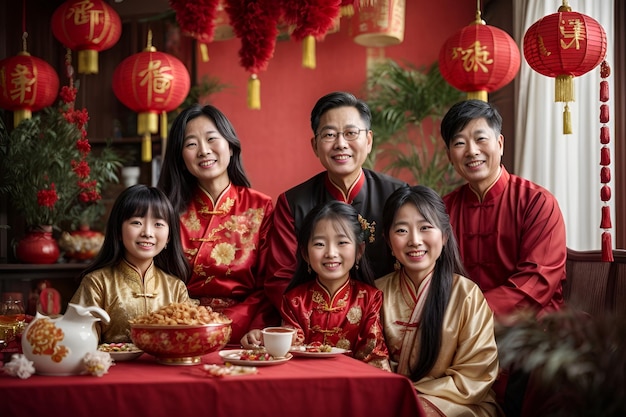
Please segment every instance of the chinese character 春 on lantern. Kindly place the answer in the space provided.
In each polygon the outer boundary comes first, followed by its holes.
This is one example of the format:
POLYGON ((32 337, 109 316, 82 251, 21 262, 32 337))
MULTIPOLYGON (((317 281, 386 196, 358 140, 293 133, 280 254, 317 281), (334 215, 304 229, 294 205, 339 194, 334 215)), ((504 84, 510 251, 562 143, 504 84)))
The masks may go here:
POLYGON ((607 47, 606 33, 600 24, 592 18, 577 12, 573 12, 567 1, 563 0, 563 4, 559 7, 558 12, 544 17, 529 27, 524 36, 524 57, 532 69, 541 74, 555 79, 555 102, 566 102, 563 115, 563 134, 572 133, 571 120, 568 103, 575 100, 573 78, 589 72, 602 62, 605 56, 607 47))
MULTIPOLYGON (((138 113, 137 126, 137 132, 142 138, 142 161, 147 162, 152 160, 151 141, 151 134, 159 132, 159 115, 166 121, 166 112, 171 111, 180 106, 190 91, 190 77, 188 71, 182 62, 172 55, 158 51, 151 44, 152 36, 150 31, 146 49, 123 60, 116 68, 113 75, 113 91, 117 98, 126 106, 138 113)), ((165 137, 166 123, 161 123, 162 136, 165 137)))
POLYGON ((505 86, 515 78, 520 66, 520 53, 516 43, 506 32, 496 27, 488 25, 482 20, 480 10, 477 10, 475 22, 463 28, 446 40, 440 51, 439 60, 439 68, 444 79, 455 88, 467 93, 467 98, 488 101, 488 93, 495 91, 505 86))

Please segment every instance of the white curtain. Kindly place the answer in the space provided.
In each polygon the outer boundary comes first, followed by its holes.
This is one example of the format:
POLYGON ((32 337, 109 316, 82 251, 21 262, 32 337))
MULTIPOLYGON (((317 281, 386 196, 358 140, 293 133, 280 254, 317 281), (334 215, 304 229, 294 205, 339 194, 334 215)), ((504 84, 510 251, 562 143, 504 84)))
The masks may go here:
MULTIPOLYGON (((562 114, 565 103, 554 102, 554 79, 539 74, 530 67, 523 57, 523 37, 529 27, 541 18, 558 11, 562 0, 514 0, 514 36, 522 54, 522 63, 516 86, 517 101, 515 135, 516 139, 515 158, 516 173, 547 188, 556 196, 565 218, 568 247, 578 250, 601 249, 601 230, 600 226, 602 202, 600 198, 600 145, 599 134, 601 125, 599 121, 600 103, 599 99, 600 65, 586 74, 574 78, 575 100, 569 104, 572 120, 572 134, 566 135, 562 133, 562 114)), ((614 0, 569 0, 569 5, 573 11, 582 13, 598 21, 603 27, 607 35, 607 52, 606 59, 614 72, 613 63, 613 16, 614 0)), ((614 130, 612 100, 609 100, 611 141, 615 141, 614 130)), ((608 79, 611 94, 615 95, 614 76, 608 79)), ((612 199, 610 203, 613 223, 616 217, 612 199)), ((618 191, 611 180, 610 185, 614 195, 618 191)), ((613 158, 610 171, 615 172, 613 158)), ((611 157, 615 154, 611 142, 611 157)))

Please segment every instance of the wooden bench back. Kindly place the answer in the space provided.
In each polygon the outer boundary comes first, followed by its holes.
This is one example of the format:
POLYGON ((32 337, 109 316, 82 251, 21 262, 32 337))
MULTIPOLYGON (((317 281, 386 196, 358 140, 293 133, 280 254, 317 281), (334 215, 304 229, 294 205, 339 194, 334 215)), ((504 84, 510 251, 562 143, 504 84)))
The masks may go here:
POLYGON ((570 307, 584 311, 594 316, 606 313, 626 313, 626 250, 613 250, 614 262, 601 262, 601 250, 585 251, 576 251, 568 248, 566 271, 567 278, 563 288, 566 304, 570 307))

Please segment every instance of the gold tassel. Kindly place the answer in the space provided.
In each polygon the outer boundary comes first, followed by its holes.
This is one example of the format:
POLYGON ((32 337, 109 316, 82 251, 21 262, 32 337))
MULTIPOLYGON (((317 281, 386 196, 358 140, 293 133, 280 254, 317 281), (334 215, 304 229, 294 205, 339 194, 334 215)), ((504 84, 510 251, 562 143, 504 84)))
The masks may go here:
POLYGON ((558 75, 555 80, 555 102, 570 102, 575 101, 574 90, 573 75, 558 75))
POLYGON ((572 130, 571 115, 568 104, 566 103, 563 113, 563 134, 572 134, 572 130))
POLYGON ((351 3, 350 5, 344 6, 340 6, 340 16, 343 17, 352 17, 355 13, 354 7, 351 3))
POLYGON ((158 133, 159 127, 158 114, 151 112, 143 112, 138 114, 137 123, 137 134, 141 135, 153 133, 158 133))
POLYGON ((248 82, 248 107, 251 109, 261 109, 260 90, 260 81, 256 74, 252 74, 248 82))
POLYGON ((209 62, 209 57, 208 48, 207 44, 203 43, 200 43, 199 46, 202 62, 209 62))
POLYGON ((144 133, 142 140, 142 153, 141 151, 142 158, 142 162, 151 162, 152 158, 152 145, 151 134, 149 133, 144 133))
POLYGON ((32 118, 32 111, 29 109, 20 109, 14 111, 14 128, 16 128, 23 120, 32 118))
POLYGON ((166 139, 168 134, 168 121, 167 112, 163 110, 160 116, 160 135, 162 139, 166 139))
POLYGON ((470 100, 474 99, 479 100, 486 102, 488 101, 488 95, 487 91, 482 90, 484 91, 477 91, 467 92, 467 99, 470 100))
POLYGON ((316 41, 313 35, 307 35, 303 41, 303 59, 302 64, 304 68, 316 69, 316 41))
POLYGON ((162 143, 161 144, 161 157, 164 158, 166 148, 167 144, 168 130, 168 120, 167 113, 166 111, 162 111, 160 120, 161 122, 160 130, 162 143))
POLYGON ((78 50, 78 73, 83 74, 98 74, 98 51, 92 50, 78 50))

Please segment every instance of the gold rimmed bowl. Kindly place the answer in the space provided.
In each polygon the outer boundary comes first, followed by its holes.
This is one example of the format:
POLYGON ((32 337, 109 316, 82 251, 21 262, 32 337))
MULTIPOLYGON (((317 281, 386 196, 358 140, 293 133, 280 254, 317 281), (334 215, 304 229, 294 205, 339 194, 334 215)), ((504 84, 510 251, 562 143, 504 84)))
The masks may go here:
POLYGON ((131 340, 137 347, 146 353, 155 357, 158 363, 170 365, 192 365, 199 364, 203 355, 219 350, 227 344, 231 335, 231 320, 220 323, 215 323, 191 325, 166 325, 144 324, 131 324, 131 340))

